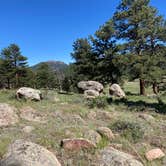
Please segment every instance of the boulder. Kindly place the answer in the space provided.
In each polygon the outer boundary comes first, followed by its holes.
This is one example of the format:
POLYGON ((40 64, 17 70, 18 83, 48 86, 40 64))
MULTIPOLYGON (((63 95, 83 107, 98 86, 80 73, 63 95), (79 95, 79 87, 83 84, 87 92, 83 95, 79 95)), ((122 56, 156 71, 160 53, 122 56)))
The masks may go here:
POLYGON ((87 99, 95 98, 99 96, 100 95, 98 91, 94 90, 85 90, 84 93, 84 97, 87 99))
POLYGON ((154 149, 153 149, 147 152, 145 155, 147 159, 147 160, 151 161, 157 159, 159 159, 165 156, 164 152, 160 149, 158 148, 154 149))
POLYGON ((74 138, 72 139, 64 139, 61 141, 61 145, 64 149, 68 150, 75 151, 83 149, 87 149, 96 148, 96 145, 89 140, 82 138, 74 138))
POLYGON ((89 130, 85 132, 84 135, 85 138, 91 141, 95 144, 98 144, 101 140, 102 139, 100 135, 100 133, 99 135, 96 131, 92 130, 89 130))
POLYGON ((7 153, 2 160, 1 163, 2 166, 40 166, 61 166, 61 165, 54 154, 43 147, 34 143, 22 140, 17 140, 12 144, 10 145, 7 151, 7 153))
POLYGON ((94 90, 100 92, 102 92, 104 87, 103 86, 102 84, 96 81, 82 81, 77 84, 78 88, 82 89, 83 91, 88 90, 94 90))
POLYGON ((25 107, 24 106, 21 110, 20 108, 20 117, 23 119, 30 121, 42 123, 45 123, 45 118, 34 109, 29 106, 25 107))
POLYGON ((110 140, 114 139, 114 135, 111 130, 112 129, 110 129, 107 127, 99 127, 97 130, 98 133, 102 135, 102 136, 108 138, 106 139, 110 140))
POLYGON ((122 152, 111 147, 106 147, 106 148, 100 151, 99 164, 101 166, 143 166, 143 164, 135 159, 132 155, 122 152))
POLYGON ((16 93, 16 95, 18 99, 23 97, 23 98, 32 100, 39 101, 42 99, 42 95, 40 90, 38 90, 31 88, 27 87, 23 87, 19 89, 18 89, 16 93))
POLYGON ((118 84, 112 84, 109 89, 109 91, 110 95, 118 97, 123 98, 125 97, 125 93, 124 92, 118 84))
POLYGON ((0 103, 0 127, 3 127, 15 124, 16 123, 20 120, 19 119, 16 113, 16 108, 12 107, 9 105, 4 103, 0 103))

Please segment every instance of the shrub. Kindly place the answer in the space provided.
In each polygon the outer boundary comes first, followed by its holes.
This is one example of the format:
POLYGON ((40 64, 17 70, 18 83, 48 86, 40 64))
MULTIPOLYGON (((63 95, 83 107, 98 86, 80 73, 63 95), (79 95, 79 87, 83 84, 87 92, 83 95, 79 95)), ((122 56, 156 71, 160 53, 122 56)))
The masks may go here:
POLYGON ((122 121, 118 121, 114 123, 113 123, 110 127, 113 131, 118 132, 124 137, 130 141, 134 142, 134 143, 138 142, 142 137, 143 139, 144 131, 143 132, 142 128, 139 123, 135 122, 122 121))
POLYGON ((105 108, 108 104, 108 102, 107 97, 99 96, 99 97, 91 99, 88 99, 86 104, 87 104, 89 108, 96 108, 94 107, 101 108, 105 108))

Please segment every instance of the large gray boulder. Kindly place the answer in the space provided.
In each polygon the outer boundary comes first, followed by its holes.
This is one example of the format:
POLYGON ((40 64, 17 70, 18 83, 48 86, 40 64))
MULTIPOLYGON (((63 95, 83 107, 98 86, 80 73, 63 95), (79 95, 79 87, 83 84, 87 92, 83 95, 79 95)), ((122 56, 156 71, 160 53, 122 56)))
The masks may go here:
POLYGON ((0 164, 2 166, 61 166, 61 165, 54 154, 43 147, 34 143, 25 141, 23 140, 16 140, 14 143, 9 146, 7 153, 2 160, 0 164))
POLYGON ((0 127, 4 127, 15 124, 16 123, 20 120, 19 119, 16 112, 17 111, 16 108, 4 103, 0 103, 0 127))
POLYGON ((18 89, 16 93, 16 95, 18 99, 22 97, 26 99, 34 100, 39 101, 42 99, 42 95, 40 90, 35 89, 27 87, 23 87, 19 89, 18 89))
POLYGON ((143 164, 135 159, 132 155, 122 152, 111 147, 106 147, 105 149, 101 150, 100 154, 99 165, 102 166, 143 166, 143 164))
POLYGON ((104 88, 102 84, 96 81, 82 81, 77 84, 78 88, 82 89, 83 91, 88 90, 94 90, 99 92, 99 93, 103 91, 103 87, 104 88))
POLYGON ((125 97, 125 93, 124 92, 118 84, 112 84, 109 89, 109 91, 110 95, 118 97, 123 98, 125 97))

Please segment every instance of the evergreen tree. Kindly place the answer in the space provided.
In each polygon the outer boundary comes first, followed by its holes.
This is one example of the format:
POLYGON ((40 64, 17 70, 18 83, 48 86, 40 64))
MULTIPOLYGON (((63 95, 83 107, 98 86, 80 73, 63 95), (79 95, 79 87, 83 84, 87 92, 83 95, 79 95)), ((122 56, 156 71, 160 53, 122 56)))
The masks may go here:
POLYGON ((86 39, 78 39, 74 42, 73 47, 73 53, 71 55, 72 57, 75 61, 73 65, 73 69, 75 70, 75 74, 77 75, 77 82, 83 80, 91 80, 95 77, 96 69, 96 58, 93 53, 91 44, 90 44, 89 40, 85 38, 86 39))
POLYGON ((111 19, 107 22, 97 30, 94 37, 91 37, 91 39, 93 46, 93 51, 97 61, 96 69, 97 73, 96 74, 95 79, 105 84, 110 83, 117 83, 121 75, 121 73, 118 66, 117 67, 115 61, 118 50, 118 48, 116 44, 116 41, 114 36, 115 32, 112 19, 111 19))
POLYGON ((55 74, 46 63, 41 63, 37 69, 36 72, 36 84, 37 88, 45 88, 49 89, 57 87, 56 86, 57 80, 55 78, 55 74))
POLYGON ((19 46, 15 45, 17 44, 12 44, 8 47, 3 49, 1 53, 1 74, 5 80, 6 83, 8 88, 15 87, 15 88, 21 86, 20 81, 24 76, 24 72, 27 67, 27 58, 21 54, 19 46))
POLYGON ((145 81, 150 75, 149 68, 152 72, 152 66, 156 65, 156 67, 158 66, 159 62, 158 63, 159 57, 157 57, 155 49, 152 49, 152 47, 156 47, 157 48, 160 41, 158 41, 160 35, 157 35, 161 26, 162 22, 161 20, 161 16, 157 16, 157 12, 155 8, 151 7, 149 4, 149 0, 122 0, 122 1, 118 7, 116 12, 114 15, 114 24, 116 31, 116 37, 122 41, 123 40, 125 52, 123 49, 123 53, 126 54, 129 59, 129 60, 125 62, 128 62, 128 70, 133 77, 134 78, 139 78, 140 80, 140 93, 141 95, 145 95, 145 81), (153 64, 152 61, 156 63, 153 64), (152 50, 154 51, 152 54, 152 50))

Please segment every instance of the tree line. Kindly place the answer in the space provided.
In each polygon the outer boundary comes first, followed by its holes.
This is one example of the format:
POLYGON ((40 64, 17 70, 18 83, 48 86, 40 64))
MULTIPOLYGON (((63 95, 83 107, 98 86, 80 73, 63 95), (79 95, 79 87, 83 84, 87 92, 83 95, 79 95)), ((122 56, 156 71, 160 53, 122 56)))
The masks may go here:
POLYGON ((76 77, 77 81, 82 80, 96 80, 104 84, 113 83, 117 83, 121 82, 126 79, 129 80, 139 79, 140 83, 140 95, 146 95, 145 89, 146 85, 152 85, 154 93, 158 93, 158 86, 166 72, 166 21, 162 15, 160 15, 155 7, 150 6, 150 0, 122 0, 115 12, 112 18, 110 19, 96 31, 94 35, 91 35, 86 38, 81 38, 76 40, 73 45, 73 53, 71 54, 75 61, 72 67, 73 67, 76 77))
POLYGON ((27 57, 23 56, 20 49, 18 45, 14 44, 12 44, 7 47, 1 50, 0 57, 0 88, 5 88, 9 89, 13 88, 17 88, 25 86, 35 88, 57 89, 62 90, 63 87, 63 89, 67 89, 68 87, 66 86, 68 82, 65 77, 64 75, 59 72, 54 72, 47 63, 42 63, 36 68, 38 69, 33 70, 33 68, 29 67, 27 61, 27 57), (64 82, 66 82, 65 84, 64 86, 64 82))

